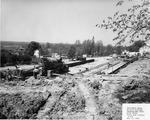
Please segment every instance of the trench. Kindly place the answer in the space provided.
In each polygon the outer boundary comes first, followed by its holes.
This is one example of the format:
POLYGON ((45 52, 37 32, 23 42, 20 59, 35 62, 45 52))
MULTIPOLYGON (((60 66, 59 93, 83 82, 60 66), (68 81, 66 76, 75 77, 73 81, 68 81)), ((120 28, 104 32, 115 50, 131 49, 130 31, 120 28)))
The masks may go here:
POLYGON ((56 104, 66 92, 67 91, 62 91, 60 95, 58 96, 50 96, 48 97, 46 102, 44 106, 42 107, 41 108, 38 112, 37 117, 39 119, 44 119, 49 118, 46 114, 50 111, 51 111, 55 108, 56 104))

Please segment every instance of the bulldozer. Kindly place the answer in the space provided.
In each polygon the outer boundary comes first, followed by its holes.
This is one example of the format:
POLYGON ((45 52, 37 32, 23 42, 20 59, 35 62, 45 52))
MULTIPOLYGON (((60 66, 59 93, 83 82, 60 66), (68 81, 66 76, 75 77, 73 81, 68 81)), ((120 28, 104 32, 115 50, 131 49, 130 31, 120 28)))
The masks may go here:
MULTIPOLYGON (((40 71, 42 76, 47 76, 47 71, 50 70, 51 70, 52 73, 61 74, 67 73, 69 70, 69 69, 68 65, 64 64, 64 63, 61 58, 59 59, 46 57, 42 57, 44 58, 41 58, 41 63, 35 68, 37 69, 42 68, 41 71, 40 71)), ((22 71, 21 76, 24 78, 29 77, 27 76, 32 76, 33 74, 33 72, 34 68, 26 70, 24 70, 22 71)))
POLYGON ((43 59, 42 57, 42 75, 47 75, 47 71, 50 70, 53 72, 51 73, 64 74, 62 73, 67 73, 69 71, 69 67, 65 64, 63 63, 61 58, 59 59, 52 58, 48 58, 44 57, 43 59))

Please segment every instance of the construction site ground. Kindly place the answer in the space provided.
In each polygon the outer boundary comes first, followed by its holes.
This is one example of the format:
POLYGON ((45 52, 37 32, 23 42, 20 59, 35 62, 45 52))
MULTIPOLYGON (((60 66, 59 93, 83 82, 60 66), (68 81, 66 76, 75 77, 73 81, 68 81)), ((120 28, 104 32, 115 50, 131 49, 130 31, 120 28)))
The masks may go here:
POLYGON ((59 119, 76 120, 122 120, 122 103, 150 103, 150 59, 143 58, 136 61, 130 64, 124 68, 120 70, 117 74, 98 74, 103 71, 107 72, 113 69, 112 68, 108 68, 107 63, 116 64, 116 65, 121 64, 122 60, 116 60, 109 57, 105 57, 103 58, 95 58, 95 62, 82 65, 70 68, 70 74, 66 74, 57 76, 58 77, 49 78, 42 76, 38 76, 38 79, 34 79, 34 76, 30 77, 23 81, 16 79, 12 81, 6 81, 2 79, 0 81, 0 118, 7 119, 50 119, 55 120, 59 119))

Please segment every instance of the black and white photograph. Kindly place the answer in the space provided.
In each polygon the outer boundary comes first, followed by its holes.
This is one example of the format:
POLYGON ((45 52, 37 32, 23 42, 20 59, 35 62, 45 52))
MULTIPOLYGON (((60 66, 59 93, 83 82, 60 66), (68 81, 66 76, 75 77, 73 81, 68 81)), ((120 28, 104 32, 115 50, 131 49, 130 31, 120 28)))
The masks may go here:
POLYGON ((150 115, 148 111, 150 111, 150 0, 0 0, 0 86, 0 119, 37 119, 60 120, 150 120, 150 115))

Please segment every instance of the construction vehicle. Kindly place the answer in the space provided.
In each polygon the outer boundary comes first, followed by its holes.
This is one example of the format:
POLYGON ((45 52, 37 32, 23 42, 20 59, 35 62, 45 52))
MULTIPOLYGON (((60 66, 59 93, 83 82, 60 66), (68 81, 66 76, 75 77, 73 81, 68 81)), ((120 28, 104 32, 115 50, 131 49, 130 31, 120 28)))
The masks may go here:
POLYGON ((50 70, 54 73, 60 74, 67 73, 69 71, 69 67, 65 64, 63 63, 61 57, 60 59, 48 58, 42 58, 42 71, 43 69, 42 73, 43 75, 47 75, 47 71, 50 70))
POLYGON ((86 57, 88 56, 82 55, 77 55, 76 58, 76 60, 82 61, 86 61, 86 57))
MULTIPOLYGON (((42 59, 41 57, 41 62, 39 66, 35 67, 37 69, 41 68, 39 72, 43 73, 40 75, 45 76, 47 75, 47 71, 50 70, 51 70, 52 73, 61 74, 66 73, 70 70, 69 69, 68 65, 67 65, 63 63, 61 58, 59 59, 52 58, 48 57, 43 57, 42 59)), ((24 78, 28 76, 32 76, 33 74, 33 72, 34 68, 26 70, 23 70, 21 76, 24 78)))

